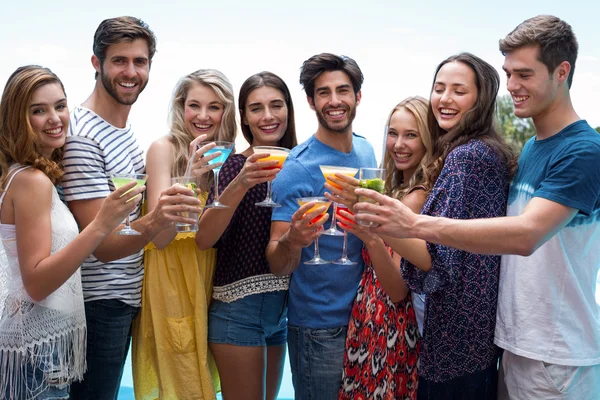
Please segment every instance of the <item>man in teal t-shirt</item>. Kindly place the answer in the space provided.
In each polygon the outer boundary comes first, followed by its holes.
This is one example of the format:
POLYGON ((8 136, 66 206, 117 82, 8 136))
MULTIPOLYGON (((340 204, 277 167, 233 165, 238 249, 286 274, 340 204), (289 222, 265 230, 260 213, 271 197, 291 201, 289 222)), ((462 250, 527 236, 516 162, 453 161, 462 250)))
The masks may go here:
MULTIPOLYGON (((347 57, 324 53, 312 57, 303 63, 300 80, 306 92, 309 105, 315 112, 319 123, 316 133, 306 141, 293 149, 273 184, 274 199, 283 206, 273 210, 270 240, 267 256, 272 272, 279 275, 291 274, 288 308, 288 342, 291 368, 296 398, 336 399, 341 383, 347 327, 354 298, 364 267, 361 256, 362 242, 354 235, 348 235, 348 258, 359 263, 352 265, 313 265, 305 264, 314 254, 315 228, 327 221, 326 217, 309 226, 313 213, 303 216, 310 206, 299 208, 297 201, 298 197, 322 196, 325 191, 325 179, 318 166, 329 165, 358 168, 376 166, 373 148, 365 138, 353 133, 352 124, 361 96, 362 74, 355 61, 347 57)), ((342 237, 321 235, 319 239, 321 257, 327 260, 339 259, 342 249, 342 237)), ((348 192, 346 196, 354 197, 354 193, 348 192)))

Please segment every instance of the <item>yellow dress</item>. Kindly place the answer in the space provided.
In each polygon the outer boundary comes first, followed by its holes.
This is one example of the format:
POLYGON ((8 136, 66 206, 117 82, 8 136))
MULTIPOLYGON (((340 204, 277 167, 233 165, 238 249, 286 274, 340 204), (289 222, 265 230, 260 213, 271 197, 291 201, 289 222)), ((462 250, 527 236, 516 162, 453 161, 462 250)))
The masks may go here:
MULTIPOLYGON (((150 400, 215 399, 220 386, 216 365, 208 349, 207 338, 207 315, 212 292, 212 284, 216 261, 216 249, 201 251, 197 249, 193 233, 179 233, 176 237, 166 248, 159 250, 151 243, 146 246, 144 258, 145 271, 142 292, 142 307, 133 325, 132 354, 132 361, 135 398, 139 400, 150 400)), ((206 197, 199 199, 205 204, 206 197)))

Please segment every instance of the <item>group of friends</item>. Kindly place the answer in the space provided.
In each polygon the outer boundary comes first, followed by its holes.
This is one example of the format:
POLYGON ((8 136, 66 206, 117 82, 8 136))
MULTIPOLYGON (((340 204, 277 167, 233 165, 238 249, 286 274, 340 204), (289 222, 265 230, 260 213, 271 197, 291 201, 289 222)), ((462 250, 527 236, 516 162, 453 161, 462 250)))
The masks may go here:
POLYGON ((300 82, 319 125, 306 142, 297 144, 293 104, 287 84, 272 72, 259 72, 243 82, 238 97, 239 124, 249 147, 214 165, 216 141, 235 142, 237 130, 234 94, 230 81, 218 70, 201 69, 183 77, 175 86, 170 111, 170 132, 150 145, 145 160, 127 116, 148 81, 157 40, 147 24, 134 17, 107 18, 95 30, 92 61, 96 83, 89 98, 69 111, 65 90, 59 78, 47 68, 33 65, 19 67, 8 79, 0 102, 0 236, 0 399, 116 399, 131 341, 135 396, 139 399, 214 399, 220 390, 224 399, 277 399, 287 347, 296 399, 596 399, 600 394, 600 329, 594 288, 600 264, 600 137, 574 110, 569 95, 579 46, 568 23, 552 16, 538 16, 522 22, 499 43, 516 117, 532 119, 537 131, 518 158, 499 132, 494 118, 500 81, 497 69, 470 52, 445 58, 436 68, 429 100, 416 96, 402 100, 389 113, 382 166, 386 173, 384 194, 360 187, 358 178, 338 173, 326 184, 320 165, 360 168, 377 167, 373 147, 351 128, 361 98, 362 72, 354 59, 323 52, 308 59, 301 66, 300 82), (332 211, 311 201, 299 207, 297 198, 321 196, 341 205, 336 224, 347 232, 347 256, 355 265, 310 265, 317 239, 321 258, 334 261, 342 250, 341 238, 320 234, 332 211), (108 176, 118 173, 147 174, 146 185, 115 187, 108 176), (274 146, 291 149, 283 168, 253 147, 274 146), (197 178, 198 190, 171 184, 171 178, 189 174, 197 178), (139 235, 113 235, 127 217, 139 235), (271 185, 277 208, 257 207, 271 185), (204 208, 197 221, 186 216, 217 200, 229 208, 204 208), (197 232, 176 232, 175 223, 197 223, 197 232), (217 175, 219 192, 212 191, 217 175))

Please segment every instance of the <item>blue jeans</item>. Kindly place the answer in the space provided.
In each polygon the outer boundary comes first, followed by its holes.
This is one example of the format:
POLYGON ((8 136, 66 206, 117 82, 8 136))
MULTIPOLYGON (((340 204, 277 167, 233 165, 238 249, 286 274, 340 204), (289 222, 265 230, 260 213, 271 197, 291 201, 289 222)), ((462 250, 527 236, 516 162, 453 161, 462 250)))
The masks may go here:
POLYGON ((70 395, 73 400, 87 400, 91 399, 98 400, 113 400, 117 399, 121 378, 131 339, 131 325, 139 309, 128 305, 118 300, 97 300, 84 303, 87 323, 87 371, 82 382, 76 382, 71 385, 70 395))
POLYGON ((305 328, 288 325, 288 345, 292 376, 296 399, 325 400, 332 400, 337 399, 342 380, 347 326, 327 329, 315 329, 305 328))
POLYGON ((461 376, 444 382, 433 382, 420 377, 418 383, 418 389, 417 400, 495 400, 497 396, 498 364, 495 362, 486 369, 470 374, 461 376))

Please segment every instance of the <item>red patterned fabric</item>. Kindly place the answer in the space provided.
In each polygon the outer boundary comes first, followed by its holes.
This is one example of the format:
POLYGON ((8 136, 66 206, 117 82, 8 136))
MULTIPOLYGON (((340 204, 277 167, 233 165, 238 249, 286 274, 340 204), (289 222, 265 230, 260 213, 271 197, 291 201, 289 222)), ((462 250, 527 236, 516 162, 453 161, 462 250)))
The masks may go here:
POLYGON ((402 302, 393 303, 378 281, 367 250, 363 249, 362 253, 366 267, 353 306, 347 334, 342 385, 339 394, 339 399, 416 399, 417 391, 417 368, 420 340, 415 314, 412 305, 410 293, 402 302))

